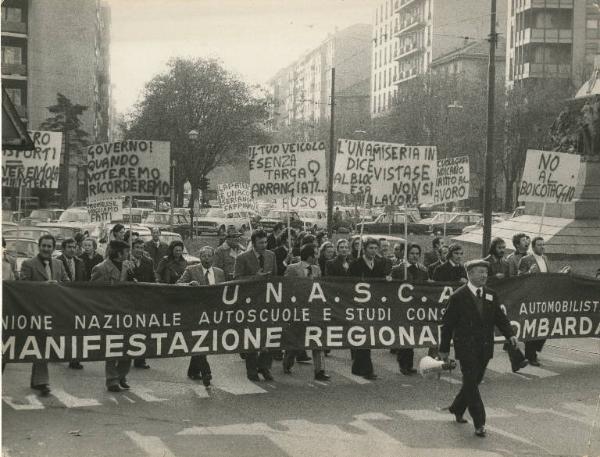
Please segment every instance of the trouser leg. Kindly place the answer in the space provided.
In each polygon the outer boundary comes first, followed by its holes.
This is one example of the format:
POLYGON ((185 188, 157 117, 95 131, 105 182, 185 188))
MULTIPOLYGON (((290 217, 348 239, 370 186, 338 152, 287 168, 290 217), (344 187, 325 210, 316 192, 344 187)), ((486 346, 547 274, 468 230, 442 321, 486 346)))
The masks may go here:
POLYGON ((142 367, 146 365, 146 359, 144 358, 138 358, 134 359, 134 366, 137 367, 142 367))
POLYGON ((188 376, 195 376, 200 374, 203 376, 207 374, 211 374, 211 370, 206 355, 203 354, 199 355, 195 355, 191 357, 188 369, 188 376))
POLYGON ((525 357, 530 361, 536 361, 537 359, 538 344, 539 344, 537 340, 535 341, 526 341, 525 344, 525 357))
POLYGON ((298 351, 292 350, 286 350, 284 354, 283 365, 284 369, 290 369, 293 367, 298 351))
POLYGON ((450 409, 456 414, 463 415, 467 408, 473 420, 475 429, 485 425, 486 414, 484 405, 479 392, 479 385, 483 377, 487 365, 487 361, 475 360, 477 361, 460 361, 463 382, 462 386, 453 403, 450 409))
POLYGON ((105 366, 106 386, 108 387, 118 385, 121 380, 124 380, 129 372, 131 364, 131 359, 122 359, 118 360, 112 360, 106 361, 105 366))
POLYGON ((31 379, 30 386, 36 386, 45 385, 49 384, 49 377, 48 366, 47 362, 35 362, 32 364, 31 379))
POLYGON ((354 355, 354 359, 352 367, 352 373, 356 375, 363 376, 369 375, 373 373, 373 367, 371 359, 370 349, 356 349, 354 355))
POLYGON ((245 363, 246 365, 246 369, 248 374, 256 374, 257 372, 257 367, 258 363, 257 361, 258 357, 258 353, 256 352, 248 352, 250 353, 246 353, 245 363))
POLYGON ((312 354, 314 366, 314 373, 318 373, 325 370, 325 362, 324 351, 320 350, 312 350, 312 354))
POLYGON ((266 351, 262 351, 258 353, 257 364, 257 369, 260 370, 270 370, 272 365, 272 355, 270 352, 266 351))
POLYGON ((131 364, 132 360, 130 359, 122 359, 117 361, 117 370, 119 377, 119 381, 121 380, 125 380, 125 379, 129 372, 131 367, 131 364))
POLYGON ((410 348, 404 348, 402 349, 398 349, 397 355, 397 359, 400 369, 412 369, 414 360, 414 349, 410 348))

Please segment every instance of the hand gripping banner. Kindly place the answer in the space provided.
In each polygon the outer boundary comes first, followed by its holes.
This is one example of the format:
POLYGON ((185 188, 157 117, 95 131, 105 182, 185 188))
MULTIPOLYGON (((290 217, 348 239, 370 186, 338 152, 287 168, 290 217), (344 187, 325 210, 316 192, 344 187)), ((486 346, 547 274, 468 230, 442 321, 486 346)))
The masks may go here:
MULTIPOLYGON (((429 347, 438 345, 439 328, 447 299, 458 284, 391 282, 381 280, 361 281, 354 278, 327 278, 314 282, 308 279, 274 278, 270 281, 258 280, 229 282, 220 285, 198 287, 127 283, 113 285, 92 283, 54 284, 39 282, 3 281, 3 362, 62 361, 74 360, 93 361, 131 357, 176 357, 194 354, 235 353, 260 349, 429 347)), ((506 312, 519 339, 560 338, 600 336, 600 281, 562 274, 535 274, 501 280, 490 286, 498 293, 499 304, 506 312)))

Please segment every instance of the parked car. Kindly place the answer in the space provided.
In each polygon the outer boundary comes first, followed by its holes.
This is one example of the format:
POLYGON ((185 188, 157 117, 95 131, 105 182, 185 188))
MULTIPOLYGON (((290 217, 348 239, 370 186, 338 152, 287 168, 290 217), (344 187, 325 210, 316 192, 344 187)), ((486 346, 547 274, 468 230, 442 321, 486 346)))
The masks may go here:
POLYGON ((430 224, 427 233, 439 236, 444 234, 444 219, 446 219, 445 225, 446 235, 458 235, 462 233, 463 228, 477 223, 482 216, 481 214, 473 213, 439 213, 430 224))
POLYGON ((83 224, 92 222, 87 208, 88 207, 71 207, 62 212, 57 222, 66 223, 78 223, 83 224))
POLYGON ((406 230, 410 235, 419 234, 425 234, 429 228, 426 224, 422 224, 420 220, 415 217, 415 214, 409 211, 407 215, 403 212, 385 213, 378 216, 374 221, 356 224, 356 231, 359 232, 374 234, 401 234, 405 233, 405 221, 408 222, 406 230))
POLYGON ((298 215, 301 219, 304 225, 304 229, 315 230, 327 230, 327 210, 299 210, 298 215))
POLYGON ((222 208, 209 208, 205 214, 198 217, 194 216, 194 229, 198 235, 203 233, 216 234, 222 236, 226 233, 226 229, 229 225, 233 225, 238 230, 243 232, 247 230, 249 226, 249 222, 255 215, 254 213, 246 212, 237 212, 229 214, 225 213, 222 208))
POLYGON ((521 216, 525 214, 525 206, 518 206, 514 211, 510 217, 511 218, 515 218, 521 216))
POLYGON ((178 233, 186 237, 190 229, 190 220, 184 215, 175 213, 171 216, 170 212, 155 212, 150 214, 143 220, 141 224, 150 228, 157 227, 163 231, 165 230, 178 233))
POLYGON ((54 222, 58 221, 60 217, 65 210, 61 209, 38 209, 32 211, 28 217, 21 219, 20 223, 23 225, 27 225, 31 226, 41 222, 54 222))
MULTIPOLYGON (((462 234, 468 233, 483 227, 483 217, 481 217, 477 223, 472 225, 467 226, 462 229, 462 234)), ((504 218, 497 216, 492 216, 492 224, 503 221, 505 219, 504 218)))
POLYGON ((32 258, 38 254, 38 239, 30 239, 20 238, 18 239, 10 237, 5 237, 6 245, 5 251, 16 260, 16 278, 19 279, 21 270, 21 266, 24 260, 32 258))
POLYGON ((127 223, 131 222, 135 224, 140 224, 144 220, 151 214, 155 211, 153 209, 145 208, 123 208, 122 219, 122 223, 127 223))
MULTIPOLYGON (((265 231, 272 231, 275 225, 280 222, 284 223, 287 228, 288 215, 288 211, 281 209, 273 209, 268 212, 266 216, 260 219, 259 223, 265 231)), ((290 226, 297 230, 304 230, 304 224, 298 213, 295 211, 289 211, 290 226)))
POLYGON ((19 239, 28 239, 39 240, 40 237, 47 234, 52 234, 48 229, 35 226, 26 226, 24 227, 14 227, 3 229, 3 236, 10 238, 17 238, 17 234, 19 239))
MULTIPOLYGON (((396 244, 402 244, 406 245, 406 240, 401 237, 390 235, 375 235, 377 236, 369 235, 364 235, 363 233, 362 239, 363 243, 370 238, 374 238, 378 240, 387 240, 392 247, 396 244)), ((356 241, 354 240, 360 239, 360 235, 353 235, 350 239, 350 247, 356 241)))

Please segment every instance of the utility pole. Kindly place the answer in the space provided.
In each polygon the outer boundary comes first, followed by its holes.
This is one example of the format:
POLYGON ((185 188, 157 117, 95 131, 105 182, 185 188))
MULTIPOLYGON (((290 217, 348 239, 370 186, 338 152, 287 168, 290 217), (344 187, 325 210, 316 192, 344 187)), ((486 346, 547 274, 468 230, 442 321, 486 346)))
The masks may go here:
POLYGON ((331 73, 331 97, 330 102, 331 106, 330 117, 330 138, 328 168, 327 204, 327 228, 328 238, 331 239, 333 231, 333 191, 334 171, 335 145, 335 68, 332 66, 331 73))
POLYGON ((487 124, 487 142, 485 158, 484 191, 483 214, 483 221, 482 257, 486 257, 491 241, 492 209, 492 181, 494 161, 494 129, 495 85, 495 60, 497 39, 496 26, 496 0, 491 0, 490 34, 489 39, 490 46, 489 53, 488 78, 488 101, 487 124))

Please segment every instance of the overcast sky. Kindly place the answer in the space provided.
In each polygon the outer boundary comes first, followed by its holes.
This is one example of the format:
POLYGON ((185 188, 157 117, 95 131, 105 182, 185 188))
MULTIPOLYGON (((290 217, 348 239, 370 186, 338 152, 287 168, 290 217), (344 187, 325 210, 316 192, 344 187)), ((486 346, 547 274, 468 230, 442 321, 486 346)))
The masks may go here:
POLYGON ((237 73, 246 82, 263 84, 280 69, 320 43, 336 26, 340 29, 356 23, 370 23, 377 0, 107 0, 111 8, 111 75, 117 110, 122 113, 128 112, 137 100, 145 83, 158 73, 164 71, 166 62, 172 57, 215 57, 221 59, 226 68, 237 73))

